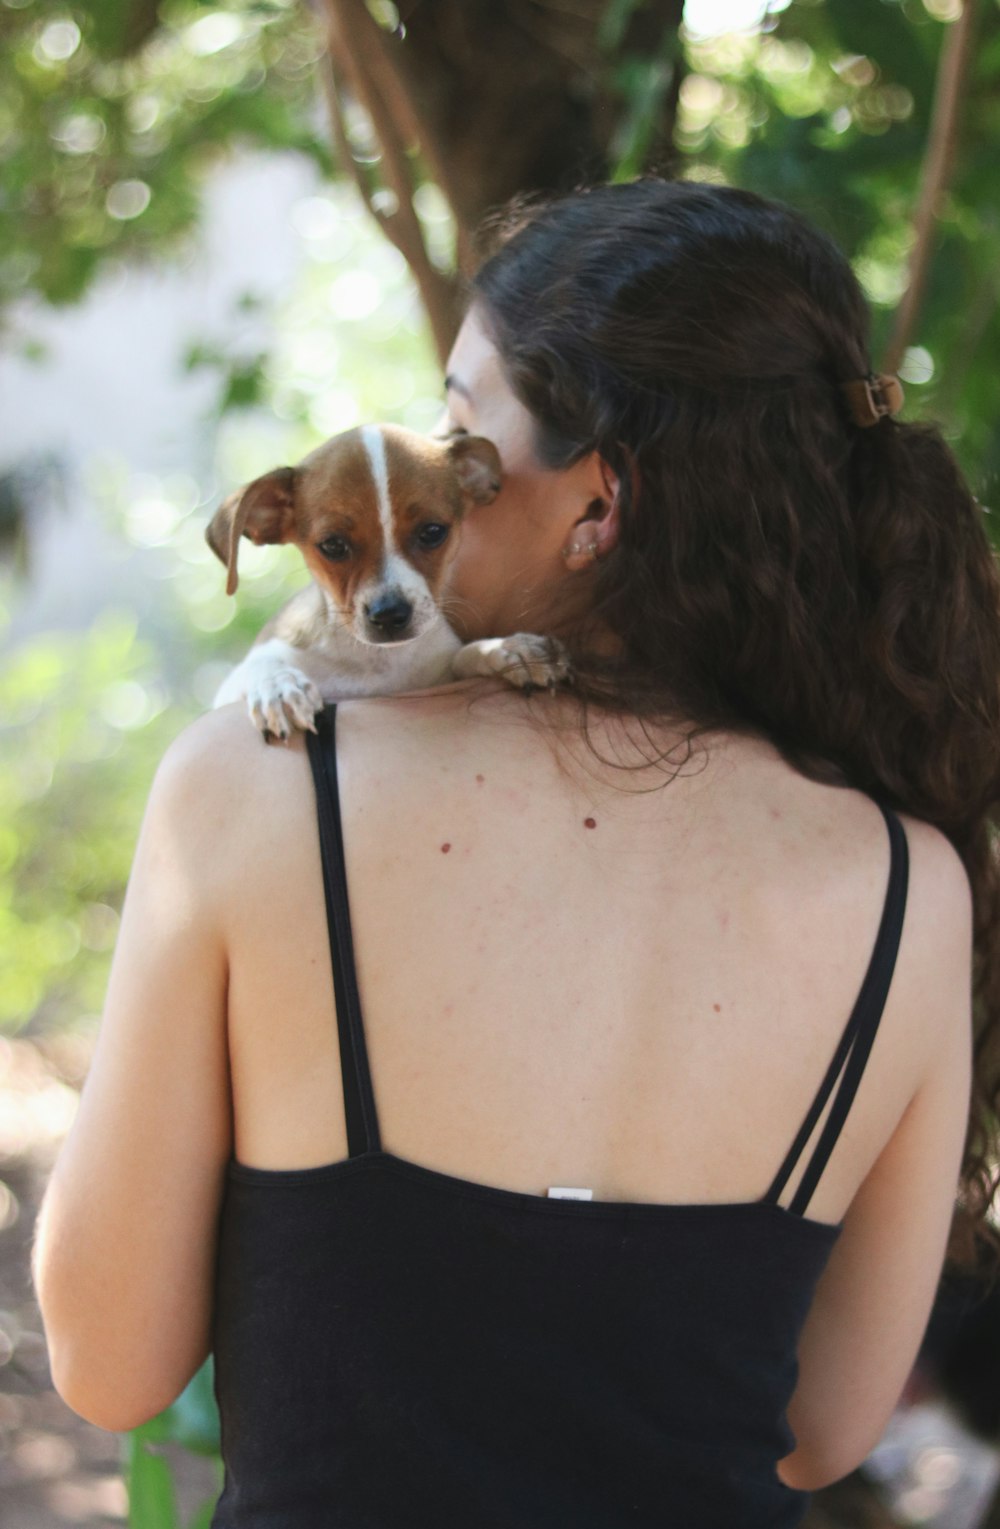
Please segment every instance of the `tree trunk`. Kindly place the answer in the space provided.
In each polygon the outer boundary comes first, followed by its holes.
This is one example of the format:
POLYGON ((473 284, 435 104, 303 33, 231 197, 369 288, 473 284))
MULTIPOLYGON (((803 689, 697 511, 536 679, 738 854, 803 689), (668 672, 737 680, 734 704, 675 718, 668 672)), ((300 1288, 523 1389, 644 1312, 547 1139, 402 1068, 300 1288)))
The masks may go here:
POLYGON ((444 359, 457 325, 459 274, 468 274, 475 262, 471 236, 483 215, 520 191, 565 191, 582 182, 608 178, 621 163, 670 175, 674 171, 673 124, 683 67, 678 35, 684 0, 651 0, 636 6, 617 0, 400 0, 398 28, 391 32, 377 24, 364 0, 321 0, 327 19, 331 65, 331 108, 341 154, 379 225, 407 258, 427 307, 438 349, 444 359), (411 195, 424 177, 435 180, 452 209, 456 226, 455 269, 443 273, 431 265, 411 195), (380 149, 379 177, 390 198, 377 196, 366 169, 351 157, 343 107, 347 97, 365 109, 380 149))

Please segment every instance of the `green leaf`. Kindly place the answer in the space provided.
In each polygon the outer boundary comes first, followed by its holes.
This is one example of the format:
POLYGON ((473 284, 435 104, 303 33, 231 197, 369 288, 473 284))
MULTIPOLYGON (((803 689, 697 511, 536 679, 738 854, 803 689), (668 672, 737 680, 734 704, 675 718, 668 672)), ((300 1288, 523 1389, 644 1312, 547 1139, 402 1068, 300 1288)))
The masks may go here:
POLYGON ((259 404, 263 399, 265 387, 265 373, 264 368, 267 357, 262 355, 252 361, 244 363, 235 363, 230 367, 222 397, 220 409, 224 412, 234 408, 250 407, 259 404))
POLYGON ((128 1496, 130 1529, 180 1529, 173 1478, 168 1463, 149 1449, 150 1435, 146 1432, 150 1425, 144 1425, 128 1434, 128 1455, 126 1473, 126 1485, 128 1496))

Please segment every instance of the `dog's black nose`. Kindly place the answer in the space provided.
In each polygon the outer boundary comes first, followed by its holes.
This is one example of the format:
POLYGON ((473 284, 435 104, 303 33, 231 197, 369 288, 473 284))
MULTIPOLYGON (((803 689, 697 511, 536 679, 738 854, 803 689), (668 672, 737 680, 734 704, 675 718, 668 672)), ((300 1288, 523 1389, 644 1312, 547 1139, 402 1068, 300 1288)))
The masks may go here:
POLYGON ((367 609, 367 616, 370 623, 386 635, 396 634, 406 627, 412 616, 412 605, 400 595, 387 595, 373 602, 367 609))

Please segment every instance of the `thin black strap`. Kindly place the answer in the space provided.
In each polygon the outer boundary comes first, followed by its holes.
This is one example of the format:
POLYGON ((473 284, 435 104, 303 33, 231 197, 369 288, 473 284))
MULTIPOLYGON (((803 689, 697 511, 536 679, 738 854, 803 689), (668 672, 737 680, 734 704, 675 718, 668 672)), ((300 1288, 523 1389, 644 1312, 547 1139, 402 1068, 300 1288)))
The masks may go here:
POLYGON ((357 982, 347 886, 336 760, 335 727, 336 703, 328 703, 315 717, 317 733, 305 731, 306 745, 314 779, 319 823, 320 846, 339 1039, 349 1157, 380 1150, 380 1136, 371 1081, 357 982))
POLYGON ((788 1209, 802 1215, 837 1141, 863 1073, 885 1005, 897 957, 908 888, 908 847, 905 832, 895 812, 878 802, 888 826, 891 856, 889 880, 880 926, 866 976, 842 1038, 819 1091, 772 1186, 764 1197, 765 1201, 776 1202, 820 1116, 849 1050, 850 1056, 836 1098, 808 1166, 788 1209))

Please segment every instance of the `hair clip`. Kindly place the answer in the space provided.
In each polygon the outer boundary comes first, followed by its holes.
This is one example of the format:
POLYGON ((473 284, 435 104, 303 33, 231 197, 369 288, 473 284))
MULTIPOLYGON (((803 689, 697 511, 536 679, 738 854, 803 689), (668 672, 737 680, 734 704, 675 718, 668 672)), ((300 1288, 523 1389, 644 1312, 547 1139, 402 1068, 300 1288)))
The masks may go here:
POLYGON ((876 424, 882 417, 899 413, 905 397, 902 385, 896 374, 869 373, 866 377, 839 384, 847 399, 854 422, 863 429, 876 424))

